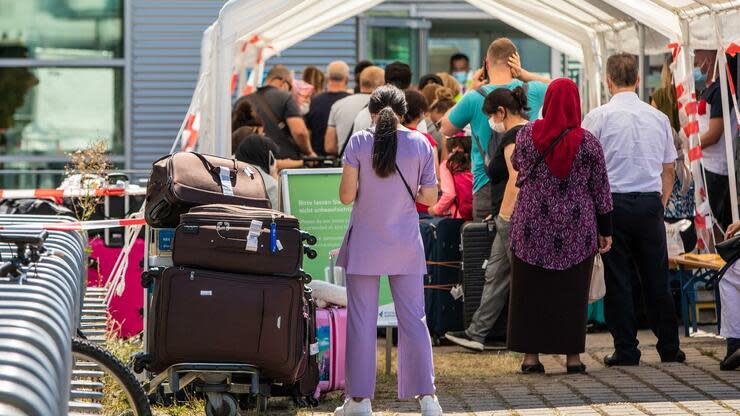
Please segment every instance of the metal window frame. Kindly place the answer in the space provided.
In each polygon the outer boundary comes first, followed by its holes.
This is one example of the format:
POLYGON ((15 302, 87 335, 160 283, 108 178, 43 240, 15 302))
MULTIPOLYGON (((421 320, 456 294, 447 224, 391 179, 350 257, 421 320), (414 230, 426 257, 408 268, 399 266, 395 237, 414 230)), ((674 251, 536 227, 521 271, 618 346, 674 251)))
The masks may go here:
POLYGON ((367 59, 368 53, 368 30, 372 27, 385 27, 406 28, 416 30, 417 57, 420 75, 428 72, 428 45, 429 31, 431 28, 431 20, 424 18, 411 16, 407 17, 375 16, 368 16, 363 14, 357 18, 357 52, 358 60, 367 59))
MULTIPOLYGON (((18 67, 27 68, 48 68, 52 67, 65 68, 102 68, 121 69, 123 80, 123 98, 124 104, 122 112, 122 122, 124 150, 123 154, 112 154, 110 159, 115 162, 124 162, 125 169, 130 169, 132 164, 131 110, 132 102, 132 24, 132 0, 123 0, 122 10, 123 42, 123 58, 101 59, 0 59, 0 68, 18 67)), ((0 163, 26 162, 47 163, 56 163, 65 158, 61 156, 11 155, 12 156, 0 155, 0 163)))

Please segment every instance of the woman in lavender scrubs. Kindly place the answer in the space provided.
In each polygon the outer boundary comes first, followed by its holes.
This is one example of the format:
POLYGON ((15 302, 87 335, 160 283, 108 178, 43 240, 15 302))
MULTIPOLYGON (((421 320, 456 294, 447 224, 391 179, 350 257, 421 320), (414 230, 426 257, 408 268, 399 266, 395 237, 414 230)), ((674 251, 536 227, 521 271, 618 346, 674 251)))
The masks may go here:
POLYGON ((431 342, 426 324, 422 278, 427 271, 415 202, 432 205, 438 201, 433 152, 428 141, 421 133, 407 129, 399 123, 407 108, 404 92, 393 86, 387 85, 374 90, 368 105, 376 129, 357 132, 350 139, 345 151, 343 172, 340 188, 340 201, 345 204, 354 203, 350 223, 336 263, 347 270, 348 319, 346 353, 346 402, 335 411, 335 415, 372 415, 370 400, 374 397, 376 368, 376 347, 379 281, 380 275, 388 275, 399 325, 398 360, 398 395, 400 399, 418 398, 423 416, 437 416, 443 414, 435 394, 431 342))

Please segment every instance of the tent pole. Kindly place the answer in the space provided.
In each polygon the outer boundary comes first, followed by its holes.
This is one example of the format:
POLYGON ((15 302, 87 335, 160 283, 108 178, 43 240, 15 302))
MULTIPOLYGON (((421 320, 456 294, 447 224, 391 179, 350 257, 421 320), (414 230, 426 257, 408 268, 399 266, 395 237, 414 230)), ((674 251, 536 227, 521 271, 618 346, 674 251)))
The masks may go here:
POLYGON ((646 85, 647 81, 646 77, 647 71, 646 65, 645 44, 645 26, 641 23, 637 23, 637 27, 639 42, 639 72, 641 79, 639 87, 639 96, 644 102, 646 99, 646 94, 647 90, 646 85))
POLYGON ((726 57, 724 53, 724 48, 720 45, 718 49, 718 69, 720 80, 721 100, 723 115, 723 124, 725 143, 725 147, 728 169, 728 177, 731 203, 731 207, 733 222, 739 220, 738 209, 737 184, 736 179, 734 149, 733 144, 734 139, 731 135, 732 130, 730 122, 731 118, 729 103, 728 81, 726 71, 726 57))

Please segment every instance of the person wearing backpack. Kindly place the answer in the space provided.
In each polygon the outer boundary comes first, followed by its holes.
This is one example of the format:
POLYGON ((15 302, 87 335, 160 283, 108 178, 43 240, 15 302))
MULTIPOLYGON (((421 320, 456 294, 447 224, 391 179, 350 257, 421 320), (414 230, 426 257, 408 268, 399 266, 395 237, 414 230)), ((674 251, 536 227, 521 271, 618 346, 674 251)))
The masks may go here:
POLYGON ((488 154, 489 142, 494 141, 494 147, 500 140, 500 135, 494 135, 489 124, 489 117, 482 110, 485 96, 495 89, 502 88, 513 89, 526 83, 528 104, 531 109, 529 116, 534 120, 539 114, 550 80, 525 70, 521 66, 518 53, 512 41, 506 38, 499 38, 490 44, 483 67, 475 72, 472 87, 448 113, 442 120, 441 129, 444 136, 452 137, 470 123, 473 137, 473 145, 471 156, 474 181, 473 220, 480 221, 495 213, 491 211, 492 202, 490 181, 486 173, 486 168, 490 160, 488 154))
POLYGON ((434 372, 431 341, 426 322, 423 281, 427 271, 425 255, 415 205, 416 201, 430 206, 437 202, 437 184, 434 169, 434 155, 428 141, 421 133, 401 126, 401 118, 408 112, 404 92, 393 85, 386 85, 373 92, 368 106, 376 128, 353 133, 346 148, 339 192, 340 201, 346 205, 353 204, 349 225, 337 259, 337 265, 345 268, 347 293, 347 335, 345 363, 346 375, 346 401, 334 412, 336 416, 372 416, 371 400, 375 393, 378 300, 380 276, 387 275, 394 301, 398 324, 398 398, 403 399, 416 398, 419 402, 422 416, 442 416, 442 410, 435 395, 434 372))
POLYGON ((472 174, 470 167, 471 138, 467 136, 455 136, 446 140, 448 158, 440 164, 440 185, 442 193, 438 203, 428 208, 429 214, 435 216, 447 216, 468 221, 472 220, 472 174))
POLYGON ((501 88, 495 90, 486 97, 484 104, 484 112, 489 115, 490 124, 495 132, 503 133, 501 144, 493 151, 493 159, 487 172, 491 179, 492 191, 492 212, 499 212, 494 218, 496 233, 491 250, 491 254, 485 268, 485 281, 479 306, 466 330, 449 332, 445 335, 448 340, 472 350, 482 352, 485 340, 501 314, 509 297, 509 289, 511 281, 511 256, 509 236, 510 222, 518 195, 517 180, 517 173, 512 164, 512 157, 518 132, 528 123, 525 116, 529 110, 526 93, 522 87, 517 87, 512 90, 501 88))

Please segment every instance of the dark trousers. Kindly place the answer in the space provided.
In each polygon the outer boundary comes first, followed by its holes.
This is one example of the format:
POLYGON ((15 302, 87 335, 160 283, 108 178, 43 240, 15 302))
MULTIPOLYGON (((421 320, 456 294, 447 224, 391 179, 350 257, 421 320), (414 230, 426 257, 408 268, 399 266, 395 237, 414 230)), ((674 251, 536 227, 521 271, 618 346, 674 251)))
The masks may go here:
POLYGON ((732 215, 730 194, 729 187, 729 177, 726 175, 719 175, 705 170, 706 188, 708 196, 710 207, 715 218, 719 224, 722 230, 726 230, 727 227, 732 224, 732 215))
POLYGON ((639 359, 637 332, 638 325, 635 313, 632 290, 632 274, 636 269, 641 283, 651 329, 658 338, 657 349, 660 355, 669 357, 676 353, 679 347, 677 320, 669 284, 667 247, 663 214, 664 209, 658 194, 613 194, 614 207, 613 216, 614 232, 612 249, 604 256, 606 292, 605 303, 605 315, 607 325, 613 337, 615 349, 619 355, 631 359, 639 359))

